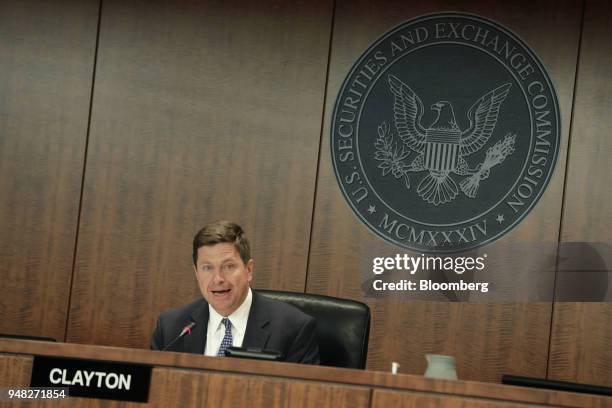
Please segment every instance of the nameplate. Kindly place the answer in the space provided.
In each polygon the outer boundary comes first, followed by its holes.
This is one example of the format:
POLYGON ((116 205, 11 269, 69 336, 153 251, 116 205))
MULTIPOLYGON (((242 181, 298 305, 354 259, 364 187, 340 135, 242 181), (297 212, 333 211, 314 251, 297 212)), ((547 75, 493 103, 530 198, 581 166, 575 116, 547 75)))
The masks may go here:
POLYGON ((137 364, 79 359, 34 356, 30 387, 68 387, 70 397, 80 397, 140 402, 148 402, 151 373, 151 366, 137 364))

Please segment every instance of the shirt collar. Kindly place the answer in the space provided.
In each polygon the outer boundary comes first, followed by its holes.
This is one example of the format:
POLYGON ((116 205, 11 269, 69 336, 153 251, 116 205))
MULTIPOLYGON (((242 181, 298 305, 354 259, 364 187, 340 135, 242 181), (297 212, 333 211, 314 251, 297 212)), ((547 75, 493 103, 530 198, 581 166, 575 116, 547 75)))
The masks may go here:
MULTIPOLYGON (((246 298, 240 306, 231 314, 227 316, 231 322, 233 327, 241 334, 245 334, 249 314, 252 303, 252 292, 249 286, 246 298)), ((213 327, 213 332, 217 330, 221 324, 221 320, 225 317, 220 314, 209 304, 209 327, 213 327)))

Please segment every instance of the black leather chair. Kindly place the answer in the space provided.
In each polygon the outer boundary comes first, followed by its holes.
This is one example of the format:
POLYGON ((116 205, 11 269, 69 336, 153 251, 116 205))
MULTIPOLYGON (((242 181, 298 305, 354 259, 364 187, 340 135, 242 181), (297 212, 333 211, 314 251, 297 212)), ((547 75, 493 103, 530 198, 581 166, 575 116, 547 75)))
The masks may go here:
POLYGON ((270 298, 291 304, 316 319, 320 352, 321 365, 349 368, 365 368, 367 356, 370 325, 370 308, 365 304, 357 301, 320 295, 291 292, 264 290, 258 290, 258 293, 270 298))

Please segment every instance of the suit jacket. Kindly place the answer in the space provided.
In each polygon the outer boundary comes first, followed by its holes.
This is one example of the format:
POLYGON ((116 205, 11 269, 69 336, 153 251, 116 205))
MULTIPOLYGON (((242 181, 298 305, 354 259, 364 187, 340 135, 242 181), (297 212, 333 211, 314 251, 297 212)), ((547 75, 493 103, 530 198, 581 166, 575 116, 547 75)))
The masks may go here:
MULTIPOLYGON (((315 319, 289 304, 266 298, 253 290, 253 298, 242 346, 279 351, 283 353, 286 361, 291 362, 311 364, 319 364, 319 351, 315 319)), ((180 339, 167 350, 197 354, 204 354, 209 316, 209 305, 203 297, 189 304, 163 313, 159 317, 151 339, 151 349, 162 350, 169 343, 176 338, 185 326, 192 322, 196 323, 192 333, 180 339)))

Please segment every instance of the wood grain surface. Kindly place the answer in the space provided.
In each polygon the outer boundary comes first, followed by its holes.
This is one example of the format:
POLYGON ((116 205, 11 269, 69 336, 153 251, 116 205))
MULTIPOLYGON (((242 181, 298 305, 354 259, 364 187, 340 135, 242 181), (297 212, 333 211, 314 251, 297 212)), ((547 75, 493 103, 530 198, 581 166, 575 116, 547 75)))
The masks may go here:
MULTIPOLYGON (((526 405, 519 403, 496 402, 488 400, 482 400, 471 398, 459 398, 444 396, 446 397, 431 395, 374 390, 373 394, 371 408, 393 408, 397 407, 402 408, 485 408, 489 407, 498 408, 512 408, 525 407, 526 405)), ((535 407, 540 405, 530 405, 530 407, 535 407)))
POLYGON ((303 291, 312 211, 332 9, 330 1, 272 1, 236 1, 229 7, 213 1, 171 1, 139 2, 105 1, 103 5, 96 82, 92 112, 92 126, 86 174, 68 339, 77 342, 145 347, 160 311, 183 304, 199 296, 191 261, 192 236, 207 222, 222 218, 241 223, 251 243, 255 262, 254 281, 256 287, 303 291))
POLYGON ((86 139, 98 14, 98 1, 63 1, 53 2, 28 0, 16 2, 0 1, 0 284, 0 333, 49 336, 63 341, 66 324, 86 139))
MULTIPOLYGON (((371 43, 400 22, 430 12, 452 10, 471 12, 497 21, 510 29, 526 42, 540 58, 552 79, 558 95, 563 126, 559 160, 547 190, 524 221, 501 239, 477 253, 488 252, 487 271, 513 279, 517 270, 527 277, 521 284, 528 286, 532 284, 530 273, 540 271, 544 259, 556 258, 553 246, 548 246, 550 254, 524 250, 535 243, 556 243, 558 238, 569 127, 582 8, 582 1, 511 2, 493 1, 462 2, 458 1, 373 2, 364 0, 359 2, 338 1, 335 16, 325 120, 307 284, 307 291, 362 300, 371 274, 372 258, 380 255, 409 252, 382 242, 361 224, 343 198, 332 169, 329 145, 329 123, 334 101, 342 82, 352 65, 371 43), (358 22, 368 19, 367 26, 358 22)), ((373 315, 367 368, 388 370, 391 361, 398 361, 407 373, 423 374, 425 368, 425 353, 449 354, 456 357, 459 377, 465 379, 499 381, 502 373, 509 373, 545 377, 551 313, 551 301, 537 303, 511 302, 495 304, 450 303, 442 296, 428 301, 403 301, 399 299, 368 299, 373 315)), ((553 283, 551 279, 546 289, 552 293, 553 283)))
POLYGON ((32 367, 32 358, 28 356, 23 356, 0 354, 0 387, 8 388, 9 387, 25 387, 29 386, 32 367))
MULTIPOLYGON (((562 228, 562 241, 571 245, 577 243, 595 248, 601 258, 601 269, 595 274, 577 276, 575 281, 591 293, 597 295, 599 302, 556 302, 554 312, 549 368, 549 378, 612 386, 612 228, 612 208, 609 203, 612 198, 612 185, 609 180, 612 169, 612 140, 609 136, 612 125, 612 53, 609 48, 612 37, 612 3, 605 1, 588 0, 586 4, 574 112, 562 228)), ((594 262, 591 257, 581 262, 582 270, 594 262)))
MULTIPOLYGON (((0 406, 55 407, 59 406, 96 408, 101 407, 140 407, 145 406, 165 408, 172 407, 263 407, 271 408, 282 407, 358 407, 367 408, 370 404, 370 389, 363 387, 344 386, 318 382, 303 382, 260 376, 205 373, 195 371, 164 368, 155 368, 152 373, 149 400, 147 404, 76 397, 70 397, 65 400, 39 400, 20 403, 0 401, 0 406)), ((17 387, 13 381, 8 383, 17 387)), ((3 359, 0 355, 0 365, 3 359)))
MULTIPOLYGON (((193 387, 202 387, 201 381, 208 381, 206 377, 196 381, 190 380, 186 373, 204 373, 216 375, 217 387, 224 386, 223 376, 227 375, 241 379, 250 376, 264 380, 281 380, 289 382, 339 387, 338 400, 328 399, 328 390, 321 390, 322 399, 317 399, 316 395, 310 396, 304 401, 312 402, 312 398, 323 403, 338 403, 346 401, 344 391, 348 388, 359 394, 365 389, 394 391, 419 395, 455 397, 459 400, 486 400, 498 403, 506 402, 558 407, 605 407, 610 406, 611 397, 572 393, 461 380, 457 381, 438 380, 419 376, 362 370, 249 360, 209 357, 182 353, 162 352, 130 348, 123 348, 77 344, 47 343, 32 341, 6 340, 0 339, 0 360, 9 354, 24 356, 37 355, 128 362, 153 365, 153 383, 157 384, 155 377, 164 370, 171 370, 171 382, 180 377, 193 387), (174 375, 177 369, 186 375, 174 375)), ((181 390, 189 394, 181 384, 164 382, 167 392, 174 395, 181 390)), ((353 402, 358 403, 362 395, 357 395, 353 402)), ((193 398, 189 401, 197 401, 196 396, 176 398, 193 398)), ((164 400, 165 390, 160 397, 164 400)), ((82 401, 96 401, 94 400, 78 399, 82 401)), ((160 387, 152 385, 152 390, 160 387)), ((155 394, 154 401, 159 394, 155 394)))
POLYGON ((225 374, 197 373, 186 371, 166 369, 155 369, 151 386, 153 391, 151 397, 154 406, 165 407, 174 405, 183 406, 214 407, 243 407, 247 406, 260 407, 364 407, 368 407, 370 403, 370 390, 366 388, 351 387, 319 382, 303 382, 270 378, 266 377, 225 374))

